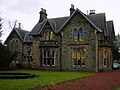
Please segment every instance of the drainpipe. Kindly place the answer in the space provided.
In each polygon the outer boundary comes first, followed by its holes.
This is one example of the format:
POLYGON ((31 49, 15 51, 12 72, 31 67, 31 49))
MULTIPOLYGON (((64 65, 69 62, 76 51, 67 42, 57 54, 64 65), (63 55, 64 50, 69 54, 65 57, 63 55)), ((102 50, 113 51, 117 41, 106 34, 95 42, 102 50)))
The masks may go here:
POLYGON ((62 63, 61 59, 62 53, 62 34, 60 32, 60 71, 62 70, 61 61, 62 63))
POLYGON ((96 69, 95 67, 97 73, 98 71, 98 65, 99 67, 98 63, 99 65, 98 58, 99 54, 98 53, 98 34, 97 30, 95 30, 96 38, 96 69))

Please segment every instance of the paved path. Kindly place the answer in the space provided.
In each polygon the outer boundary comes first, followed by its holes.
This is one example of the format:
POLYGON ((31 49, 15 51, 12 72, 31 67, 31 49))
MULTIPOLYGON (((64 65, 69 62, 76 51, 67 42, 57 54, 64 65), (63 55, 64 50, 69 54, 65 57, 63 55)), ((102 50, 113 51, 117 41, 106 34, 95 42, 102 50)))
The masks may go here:
POLYGON ((119 85, 120 85, 120 70, 118 70, 116 71, 106 72, 96 73, 96 76, 94 76, 78 80, 73 82, 69 82, 58 85, 50 86, 48 88, 38 89, 34 89, 37 90, 111 90, 115 87, 119 85))

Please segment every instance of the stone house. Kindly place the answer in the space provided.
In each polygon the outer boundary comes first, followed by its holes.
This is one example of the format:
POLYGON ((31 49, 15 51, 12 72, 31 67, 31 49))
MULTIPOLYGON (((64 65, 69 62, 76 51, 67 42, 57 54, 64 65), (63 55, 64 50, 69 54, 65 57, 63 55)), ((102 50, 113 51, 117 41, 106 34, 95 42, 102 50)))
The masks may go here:
POLYGON ((26 31, 21 29, 20 27, 18 28, 14 28, 13 30, 8 37, 5 42, 12 50, 20 52, 18 54, 18 55, 12 63, 16 65, 21 63, 24 66, 22 67, 33 68, 58 70, 75 71, 95 71, 97 72, 101 70, 111 70, 112 68, 112 58, 113 60, 112 53, 112 45, 115 36, 114 27, 113 21, 106 21, 106 18, 105 13, 100 13, 96 14, 94 10, 90 10, 90 14, 87 15, 85 14, 77 8, 78 9, 74 9, 74 5, 71 5, 70 12, 70 16, 47 19, 47 14, 45 9, 41 8, 40 14, 40 18, 38 22, 32 30, 31 32, 26 31))

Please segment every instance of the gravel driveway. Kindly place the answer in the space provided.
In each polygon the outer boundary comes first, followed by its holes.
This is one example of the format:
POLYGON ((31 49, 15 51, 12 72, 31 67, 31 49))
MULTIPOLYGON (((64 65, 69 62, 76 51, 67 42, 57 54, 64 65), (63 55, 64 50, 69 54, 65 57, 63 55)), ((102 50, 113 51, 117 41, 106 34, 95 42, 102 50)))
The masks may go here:
POLYGON ((92 77, 85 78, 78 80, 70 82, 67 82, 62 84, 50 86, 47 88, 40 89, 38 88, 33 90, 111 90, 115 87, 119 85, 120 85, 120 70, 116 70, 118 71, 104 72, 96 73, 96 76, 92 76, 92 77))

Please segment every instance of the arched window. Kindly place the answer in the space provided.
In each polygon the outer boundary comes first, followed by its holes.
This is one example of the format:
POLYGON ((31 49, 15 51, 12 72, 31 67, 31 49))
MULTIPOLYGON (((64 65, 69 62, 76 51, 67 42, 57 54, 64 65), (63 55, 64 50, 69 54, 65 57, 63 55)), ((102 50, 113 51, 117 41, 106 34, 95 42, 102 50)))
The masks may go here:
POLYGON ((74 50, 72 53, 73 66, 81 67, 85 67, 85 49, 80 50, 82 49, 77 49, 79 50, 74 50))
POLYGON ((47 31, 45 34, 45 40, 53 40, 53 36, 54 36, 52 31, 47 31))
POLYGON ((75 27, 74 32, 74 41, 78 41, 79 39, 79 35, 78 37, 79 33, 78 31, 75 27))
POLYGON ((50 53, 53 55, 50 56, 52 56, 51 58, 52 62, 51 60, 52 65, 55 65, 55 54, 54 50, 50 53))
POLYGON ((45 34, 45 40, 49 40, 49 33, 48 30, 45 34))
POLYGON ((85 49, 82 49, 82 64, 84 67, 85 63, 85 49))
POLYGON ((105 67, 108 63, 108 51, 105 49, 103 53, 104 63, 105 67))
POLYGON ((42 53, 42 65, 45 66, 54 66, 55 64, 55 51, 50 49, 48 50, 44 50, 43 48, 42 53))
POLYGON ((50 35, 50 40, 53 40, 53 32, 51 30, 50 35))
POLYGON ((83 37, 84 33, 83 28, 80 28, 79 31, 79 40, 82 41, 83 41, 83 37))

